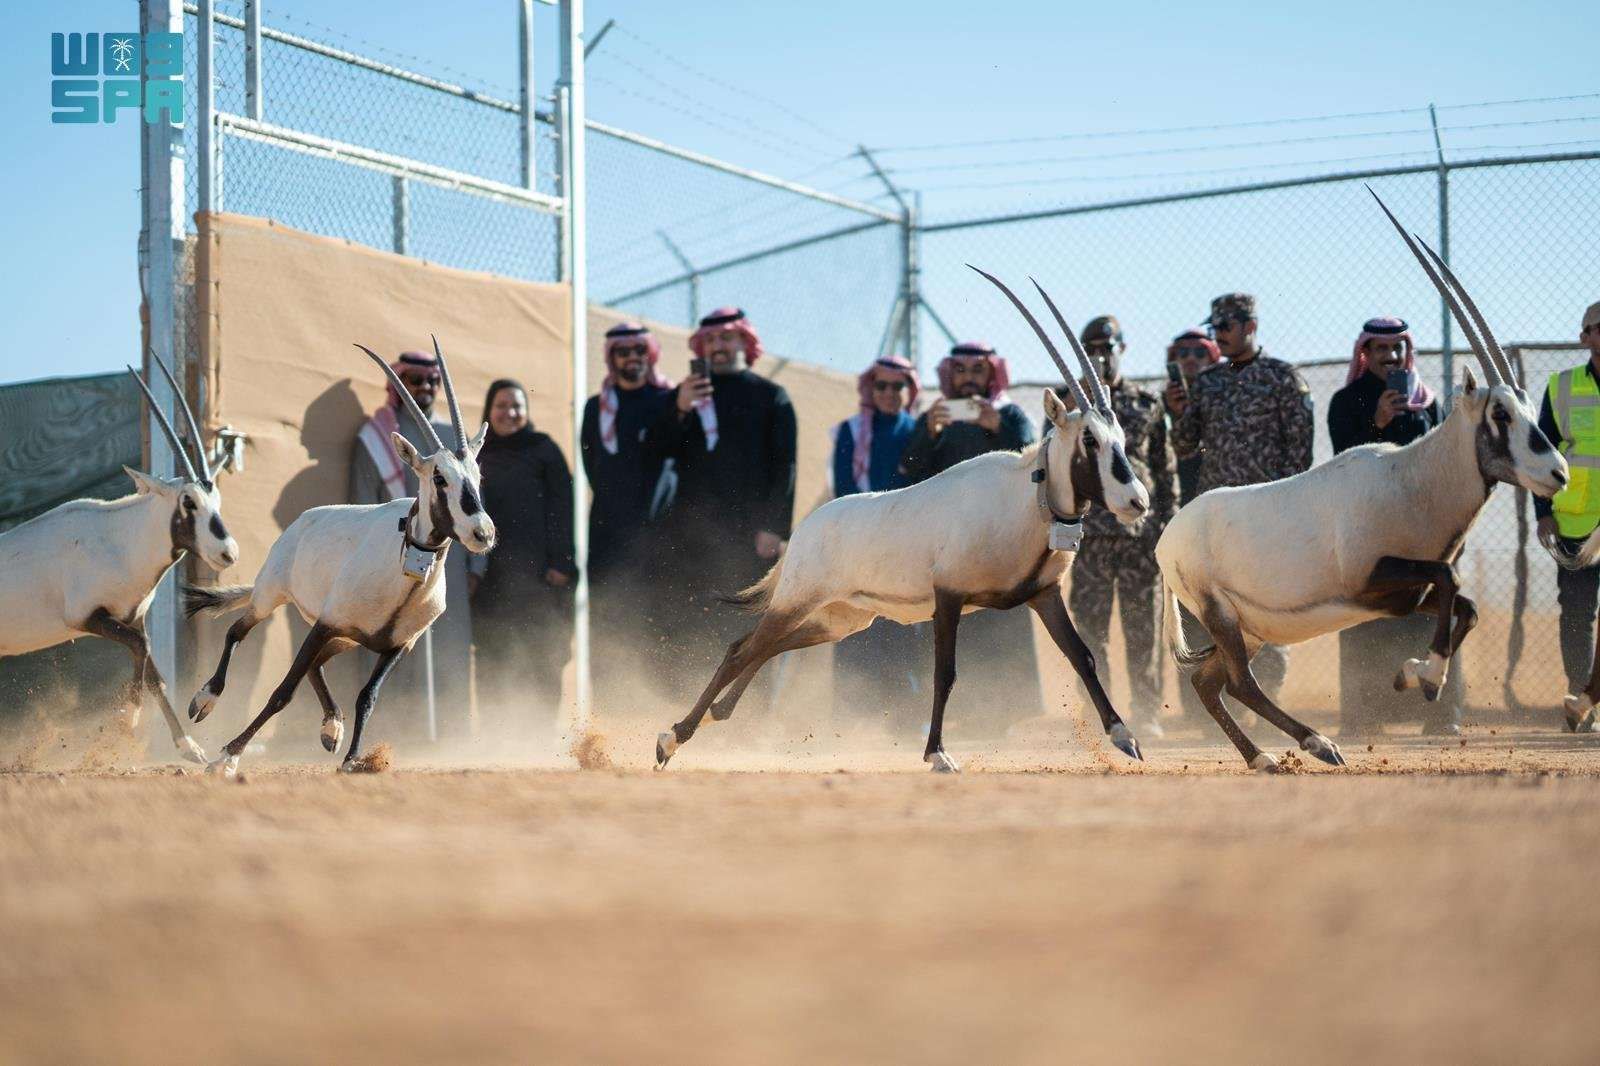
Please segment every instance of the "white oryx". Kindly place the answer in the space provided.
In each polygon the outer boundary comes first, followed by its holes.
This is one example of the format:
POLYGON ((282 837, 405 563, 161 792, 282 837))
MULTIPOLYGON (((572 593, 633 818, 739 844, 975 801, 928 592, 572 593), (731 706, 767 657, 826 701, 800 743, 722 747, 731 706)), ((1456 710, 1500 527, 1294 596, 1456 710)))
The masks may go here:
POLYGON ((1295 644, 1378 617, 1435 611, 1438 620, 1429 658, 1406 660, 1394 681, 1397 689, 1420 685, 1427 700, 1436 699, 1448 664, 1478 617, 1474 604, 1460 593, 1453 563, 1495 484, 1505 481, 1547 498, 1568 482, 1567 462, 1538 428, 1536 412, 1474 302, 1440 256, 1404 229, 1379 199, 1380 205, 1449 306, 1487 376, 1481 388, 1468 368, 1456 404, 1441 426, 1402 448, 1387 444, 1361 446, 1296 476, 1260 485, 1212 490, 1178 511, 1156 547, 1167 595, 1164 625, 1169 645, 1180 665, 1199 665, 1192 682, 1209 711, 1253 770, 1274 770, 1277 760, 1256 747, 1231 717, 1219 697, 1223 690, 1297 740, 1302 749, 1333 765, 1344 764, 1336 744, 1283 713, 1259 687, 1248 663, 1263 643, 1295 644), (1181 602, 1212 636, 1213 646, 1192 651, 1186 647, 1176 608, 1181 602))
POLYGON ((1070 413, 1054 391, 1044 391, 1044 412, 1049 424, 1043 441, 1018 452, 995 452, 969 459, 926 481, 895 491, 847 495, 824 504, 798 524, 784 556, 761 581, 729 601, 762 614, 751 633, 731 644, 719 669, 688 715, 657 739, 656 759, 659 770, 694 733, 708 710, 714 720, 725 720, 762 665, 779 653, 842 639, 882 617, 905 624, 934 620, 935 680, 931 726, 923 760, 941 773, 960 769, 942 748, 942 715, 956 676, 955 651, 959 616, 981 608, 1009 609, 1027 603, 1036 613, 1084 682, 1112 744, 1134 759, 1142 758, 1136 740, 1112 707, 1096 674, 1095 661, 1071 622, 1058 585, 1081 536, 1081 518, 1091 504, 1107 507, 1125 524, 1139 523, 1149 507, 1148 494, 1126 461, 1124 436, 1097 374, 1074 333, 1043 289, 1038 290, 1070 341, 1093 395, 1090 399, 1034 316, 999 280, 980 270, 1021 312, 1059 368, 1077 404, 1070 413))
POLYGON ((465 435, 448 367, 435 339, 434 343, 456 437, 455 448, 446 448, 392 369, 370 349, 357 345, 380 366, 435 450, 424 457, 398 432, 391 437, 399 455, 419 479, 419 496, 375 505, 334 505, 309 509, 290 524, 273 546, 253 586, 184 589, 187 613, 222 613, 248 604, 245 614, 229 627, 216 673, 192 699, 188 715, 197 722, 208 715, 223 692, 231 654, 250 631, 283 604, 292 604, 311 626, 288 672, 260 714, 224 750, 212 768, 230 774, 254 734, 289 702, 301 679, 308 674, 324 711, 322 741, 327 751, 335 752, 343 734, 343 717, 326 684, 321 666, 335 655, 360 645, 379 654, 376 668, 358 696, 352 739, 341 769, 350 770, 359 754, 362 733, 384 680, 398 660, 445 609, 445 555, 454 539, 476 554, 489 551, 495 542, 495 526, 480 504, 477 454, 487 433, 487 424, 470 441, 465 435))
POLYGON ((179 400, 194 444, 194 463, 138 373, 129 368, 184 470, 184 476, 168 479, 124 467, 138 491, 133 495, 110 501, 86 499, 65 503, 0 535, 0 656, 18 655, 93 634, 121 643, 134 657, 134 674, 127 694, 135 721, 147 692, 158 702, 178 750, 186 759, 205 764, 205 753, 187 733, 168 701, 165 685, 151 659, 143 625, 157 585, 172 566, 191 550, 216 571, 236 561, 239 548, 222 523, 220 494, 215 485, 198 424, 167 366, 151 353, 179 400))

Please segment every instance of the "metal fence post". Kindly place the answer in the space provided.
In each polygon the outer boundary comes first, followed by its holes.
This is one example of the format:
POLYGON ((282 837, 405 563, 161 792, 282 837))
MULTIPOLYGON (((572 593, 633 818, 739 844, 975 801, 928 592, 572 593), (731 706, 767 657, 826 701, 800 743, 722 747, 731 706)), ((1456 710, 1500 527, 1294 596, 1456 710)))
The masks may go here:
POLYGON ((214 140, 216 133, 213 80, 215 19, 214 0, 199 0, 196 24, 197 39, 196 44, 197 65, 196 78, 196 114, 193 118, 196 130, 197 177, 198 211, 209 213, 217 208, 214 182, 216 153, 214 140))
POLYGON ((536 103, 533 0, 519 0, 519 36, 521 173, 522 185, 529 189, 537 189, 536 130, 536 103))
MULTIPOLYGON (((565 200, 569 183, 567 177, 568 111, 568 94, 565 85, 559 85, 553 97, 554 136, 556 151, 556 171, 554 193, 565 200)), ((569 281, 570 259, 570 228, 565 208, 557 217, 556 266, 555 277, 558 282, 569 281)))
POLYGON ((880 355, 891 353, 896 344, 903 340, 908 358, 914 345, 915 320, 917 313, 917 295, 914 277, 916 270, 916 244, 914 211, 901 192, 888 178, 866 146, 858 144, 858 153, 868 164, 900 209, 899 223, 901 230, 900 251, 901 255, 900 286, 883 344, 880 348, 880 355))
MULTIPOLYGON (((571 424, 574 449, 581 438, 582 416, 587 396, 587 322, 585 129, 586 111, 583 34, 584 0, 562 0, 561 78, 566 116, 563 144, 563 193, 571 326, 572 399, 571 424)), ((578 571, 575 598, 574 657, 575 676, 574 725, 576 731, 586 730, 591 716, 588 558, 588 487, 581 463, 574 462, 573 494, 575 563, 578 571)))
POLYGON ((404 176, 394 175, 392 179, 392 250, 399 255, 409 255, 409 211, 408 184, 404 176))
POLYGON ((246 113, 248 117, 260 121, 263 116, 263 102, 261 92, 261 0, 244 0, 245 84, 246 113))
POLYGON ((922 366, 921 359, 919 320, 922 306, 920 284, 920 239, 921 193, 916 191, 904 225, 904 284, 907 294, 907 315, 904 331, 905 355, 913 365, 915 374, 920 382, 922 366))
POLYGON ((676 258, 687 275, 688 295, 688 319, 686 324, 692 328, 698 325, 700 300, 700 287, 701 275, 693 264, 663 230, 657 230, 658 235, 671 253, 676 258))
MULTIPOLYGON (((1429 111, 1438 162, 1437 185, 1439 254, 1447 264, 1450 260, 1449 199, 1448 169, 1442 147, 1435 106, 1430 103, 1429 111)), ((1448 305, 1441 295, 1440 303, 1441 325, 1441 371, 1444 383, 1441 392, 1444 402, 1444 410, 1447 414, 1452 406, 1453 372, 1452 317, 1448 305)))
MULTIPOLYGON (((182 130, 164 122, 154 124, 140 123, 141 167, 141 194, 140 271, 147 350, 166 360, 180 382, 184 379, 184 347, 178 343, 177 264, 185 236, 184 207, 185 187, 182 130)), ((182 686, 177 674, 178 617, 175 573, 169 573, 160 583, 145 623, 153 661, 171 685, 182 686)), ((140 32, 182 32, 185 21, 180 0, 140 0, 140 32)), ((176 458, 167 440, 159 433, 150 433, 147 418, 145 438, 149 472, 165 476, 176 473, 176 458)), ((145 377, 169 418, 179 425, 176 398, 147 356, 144 361, 145 377)), ((160 716, 147 717, 152 730, 160 716)), ((146 738, 157 743, 156 737, 152 731, 146 738)))

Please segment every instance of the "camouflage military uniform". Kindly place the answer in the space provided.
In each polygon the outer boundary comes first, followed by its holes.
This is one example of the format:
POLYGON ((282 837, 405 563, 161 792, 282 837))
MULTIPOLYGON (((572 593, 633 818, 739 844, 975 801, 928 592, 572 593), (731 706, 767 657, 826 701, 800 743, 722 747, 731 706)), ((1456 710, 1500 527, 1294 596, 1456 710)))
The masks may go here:
MULTIPOLYGON (((1198 376, 1191 391, 1189 404, 1171 432, 1177 458, 1201 457, 1198 495, 1216 488, 1257 484, 1289 477, 1312 466, 1314 411, 1309 387, 1293 365, 1260 353, 1240 367, 1226 361, 1207 368, 1198 376)), ((1254 673, 1267 694, 1275 696, 1287 672, 1288 650, 1280 645, 1265 645, 1254 659, 1254 673)))
POLYGON ((1120 602, 1122 631, 1126 645, 1134 714, 1155 714, 1160 702, 1160 671, 1156 650, 1159 571, 1154 556, 1154 546, 1174 511, 1174 468, 1163 401, 1151 391, 1128 384, 1125 379, 1106 391, 1126 437, 1126 450, 1130 465, 1151 496, 1151 511, 1140 530, 1131 532, 1103 508, 1093 508, 1084 519, 1084 536, 1072 568, 1070 607, 1075 624, 1099 663, 1105 663, 1113 596, 1120 602))
POLYGON ((1294 366, 1262 353, 1240 367, 1227 361, 1204 369, 1195 381, 1187 408, 1172 430, 1172 443, 1178 459, 1201 455, 1199 494, 1218 487, 1251 485, 1279 479, 1302 472, 1311 466, 1314 428, 1313 402, 1309 388, 1294 366))

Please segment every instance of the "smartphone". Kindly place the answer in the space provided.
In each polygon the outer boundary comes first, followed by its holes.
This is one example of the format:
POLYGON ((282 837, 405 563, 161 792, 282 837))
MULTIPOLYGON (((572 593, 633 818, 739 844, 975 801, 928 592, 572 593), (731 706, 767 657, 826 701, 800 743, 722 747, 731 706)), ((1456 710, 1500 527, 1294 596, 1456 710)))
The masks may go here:
POLYGON ((695 357, 690 360, 689 366, 690 376, 696 376, 709 377, 709 368, 706 359, 699 357, 695 357))
POLYGON ((982 414, 982 409, 977 400, 971 397, 946 399, 945 404, 952 421, 967 422, 977 422, 982 414))
POLYGON ((1183 376, 1182 371, 1180 366, 1175 360, 1166 364, 1167 375, 1169 383, 1179 385, 1187 396, 1187 384, 1183 376))
POLYGON ((1404 398, 1409 399, 1414 388, 1412 375, 1412 371, 1402 368, 1390 370, 1386 382, 1386 389, 1397 392, 1404 398))

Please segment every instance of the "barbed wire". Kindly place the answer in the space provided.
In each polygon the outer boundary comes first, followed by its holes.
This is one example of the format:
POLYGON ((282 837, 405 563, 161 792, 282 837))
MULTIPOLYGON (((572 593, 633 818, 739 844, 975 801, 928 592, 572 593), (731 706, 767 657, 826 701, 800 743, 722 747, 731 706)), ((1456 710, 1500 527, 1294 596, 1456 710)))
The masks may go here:
MULTIPOLYGON (((1191 170, 1117 174, 1077 175, 992 182, 960 183, 920 187, 918 191, 929 192, 1009 188, 1063 184, 1088 184, 1113 181, 1176 180, 1185 178, 1289 169, 1300 167, 1332 167, 1408 158, 1425 158, 1432 162, 1436 153, 1431 148, 1314 160, 1304 160, 1191 170)), ((1600 136, 1573 140, 1530 144, 1465 146, 1449 149, 1452 154, 1488 152, 1514 152, 1600 145, 1600 136)))
MULTIPOLYGON (((1073 155, 990 161, 968 161, 903 168, 888 168, 890 174, 908 174, 990 169, 1019 166, 1041 166, 1062 163, 1078 163, 1112 159, 1203 153, 1349 140, 1399 136, 1416 137, 1431 137, 1432 129, 1426 127, 1413 130, 1390 130, 1324 134, 1307 137, 1151 148, 1109 153, 1082 153, 1073 155)), ((1584 115, 1438 127, 1440 133, 1598 121, 1600 115, 1584 115)))
MULTIPOLYGON (((1373 111, 1182 126, 1082 132, 909 145, 872 147, 875 153, 902 153, 1068 141, 1126 138, 1208 132, 1409 115, 1426 115, 1429 107, 1425 106, 1373 111)), ((1600 98, 1600 91, 1567 95, 1478 102, 1436 106, 1439 111, 1468 110, 1504 106, 1567 102, 1600 98)))
POLYGON ((735 85, 685 62, 665 48, 619 22, 613 28, 613 32, 623 35, 653 52, 663 60, 696 77, 729 92, 736 94, 736 98, 753 100, 764 104, 836 142, 854 147, 859 140, 846 137, 817 123, 808 116, 766 96, 752 91, 748 85, 735 85))

